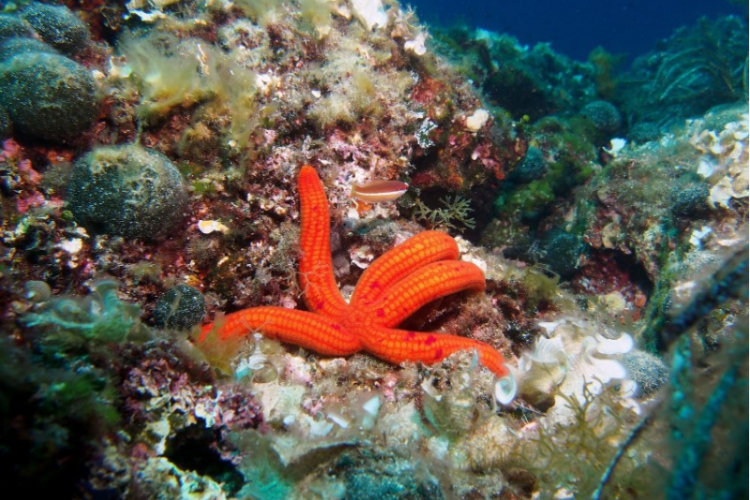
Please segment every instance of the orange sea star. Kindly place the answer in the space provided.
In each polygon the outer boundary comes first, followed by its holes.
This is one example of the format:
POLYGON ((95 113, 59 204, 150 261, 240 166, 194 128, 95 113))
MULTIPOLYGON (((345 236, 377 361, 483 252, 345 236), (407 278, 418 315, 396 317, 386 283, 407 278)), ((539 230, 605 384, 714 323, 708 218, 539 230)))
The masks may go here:
POLYGON ((276 307, 257 307, 241 310, 225 316, 221 322, 204 326, 201 341, 214 329, 220 339, 259 331, 266 337, 301 346, 324 355, 337 356, 349 355, 363 350, 389 362, 397 364, 407 361, 433 364, 458 351, 475 349, 481 363, 500 378, 495 393, 500 402, 509 402, 515 394, 515 384, 502 355, 486 343, 449 334, 413 332, 394 328, 422 306, 438 298, 466 289, 483 291, 485 286, 484 274, 475 264, 458 260, 459 252, 456 242, 445 233, 434 231, 420 233, 387 252, 368 267, 359 281, 349 303, 343 299, 334 278, 330 245, 330 221, 328 203, 322 184, 315 170, 309 166, 302 166, 298 179, 301 209, 301 252, 299 272, 305 302, 310 312, 276 307))

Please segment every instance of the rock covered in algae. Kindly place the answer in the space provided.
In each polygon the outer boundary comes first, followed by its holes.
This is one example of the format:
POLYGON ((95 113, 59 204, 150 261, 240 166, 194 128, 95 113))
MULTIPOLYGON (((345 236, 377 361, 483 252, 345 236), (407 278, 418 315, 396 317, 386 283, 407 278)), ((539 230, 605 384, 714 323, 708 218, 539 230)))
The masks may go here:
POLYGON ((8 112, 13 122, 15 129, 22 133, 48 140, 63 141, 72 139, 86 131, 98 116, 99 104, 97 93, 97 85, 91 73, 83 66, 65 57, 50 53, 32 52, 19 54, 0 64, 0 103, 8 112))
POLYGON ((206 311, 205 299, 201 293, 196 289, 184 284, 179 284, 166 292, 157 302, 154 312, 154 317, 155 321, 158 326, 180 329, 188 329, 200 323, 205 315, 206 311))
POLYGON ((182 217, 187 198, 181 175, 169 159, 160 153, 134 145, 97 147, 78 161, 71 177, 69 188, 69 207, 79 223, 94 231, 131 238, 157 239, 168 234, 182 217))
POLYGON ((90 42, 90 33, 87 26, 71 10, 64 6, 56 6, 37 3, 31 3, 22 14, 23 19, 28 22, 40 37, 47 43, 67 54, 74 54, 81 51, 90 42))

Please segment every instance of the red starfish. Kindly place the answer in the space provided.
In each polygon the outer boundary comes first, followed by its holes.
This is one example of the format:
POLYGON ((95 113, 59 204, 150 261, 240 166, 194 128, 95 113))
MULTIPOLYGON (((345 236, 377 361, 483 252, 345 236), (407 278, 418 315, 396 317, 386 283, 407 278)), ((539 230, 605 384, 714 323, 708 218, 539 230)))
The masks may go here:
POLYGON ((466 289, 483 291, 485 286, 484 274, 476 265, 458 260, 458 246, 449 235, 436 231, 426 231, 393 248, 378 259, 363 273, 348 304, 341 296, 334 278, 330 246, 330 223, 328 203, 322 184, 315 170, 309 166, 303 166, 298 177, 302 223, 301 236, 300 279, 309 312, 276 307, 257 307, 245 309, 228 315, 220 322, 203 326, 201 341, 215 328, 220 339, 258 331, 270 338, 301 346, 324 355, 338 356, 349 355, 363 350, 394 364, 410 361, 433 364, 458 351, 475 349, 481 363, 500 378, 495 395, 501 403, 510 401, 515 393, 515 384, 502 356, 497 350, 482 342, 449 334, 413 332, 394 328, 422 306, 438 298, 466 289))

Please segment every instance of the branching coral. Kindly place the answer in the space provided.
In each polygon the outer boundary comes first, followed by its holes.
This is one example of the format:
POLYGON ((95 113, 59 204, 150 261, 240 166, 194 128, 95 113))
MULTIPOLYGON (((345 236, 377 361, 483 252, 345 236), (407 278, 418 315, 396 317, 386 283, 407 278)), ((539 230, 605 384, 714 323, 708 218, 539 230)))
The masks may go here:
POLYGON ((471 229, 475 229, 476 221, 469 215, 473 211, 470 200, 462 198, 458 195, 455 195, 452 201, 449 197, 441 198, 442 208, 433 209, 428 206, 418 198, 414 200, 415 205, 417 210, 416 215, 418 219, 428 222, 433 227, 437 227, 449 229, 457 229, 461 226, 471 229))

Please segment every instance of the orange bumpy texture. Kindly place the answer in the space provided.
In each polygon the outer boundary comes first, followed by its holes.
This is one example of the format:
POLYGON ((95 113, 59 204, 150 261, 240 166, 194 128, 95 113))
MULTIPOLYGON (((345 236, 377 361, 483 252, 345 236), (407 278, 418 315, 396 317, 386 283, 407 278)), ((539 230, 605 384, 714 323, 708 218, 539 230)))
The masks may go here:
POLYGON ((330 251, 330 221, 327 199, 321 182, 315 170, 309 166, 303 166, 298 177, 302 219, 300 270, 300 281, 309 312, 275 307, 259 307, 246 309, 227 315, 222 321, 204 326, 201 341, 213 330, 222 338, 259 332, 270 338, 301 346, 324 355, 337 356, 349 355, 363 350, 391 363, 414 362, 435 363, 458 351, 475 350, 481 363, 502 379, 510 374, 499 351, 482 342, 450 334, 413 332, 394 328, 422 306, 438 298, 466 289, 483 291, 485 286, 484 274, 476 265, 458 260, 459 252, 455 241, 444 232, 426 231, 393 248, 378 259, 364 272, 356 287, 349 304, 342 298, 335 281, 330 251))

